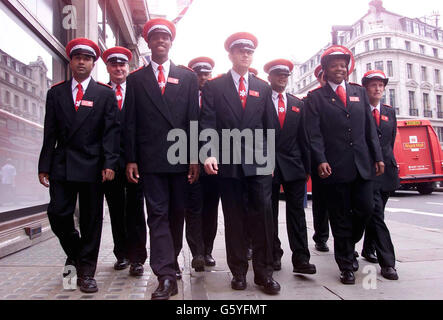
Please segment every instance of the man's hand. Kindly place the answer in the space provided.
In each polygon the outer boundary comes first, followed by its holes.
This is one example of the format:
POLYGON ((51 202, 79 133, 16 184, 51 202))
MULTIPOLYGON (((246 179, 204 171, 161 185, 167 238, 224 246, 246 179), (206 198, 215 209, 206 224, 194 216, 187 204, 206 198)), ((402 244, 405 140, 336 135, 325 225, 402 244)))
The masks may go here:
POLYGON ((384 172, 384 170, 385 166, 383 161, 380 161, 375 163, 376 171, 376 176, 379 176, 383 174, 384 172))
POLYGON ((200 169, 198 164, 190 164, 188 174, 188 181, 191 185, 192 184, 197 181, 199 177, 200 169))
POLYGON ((332 171, 330 165, 326 162, 319 164, 318 169, 318 174, 320 178, 324 179, 329 177, 332 173, 332 171))
POLYGON ((112 181, 113 180, 115 176, 115 172, 111 169, 105 169, 103 170, 102 171, 102 182, 108 181, 112 181))
POLYGON ((139 174, 138 167, 136 163, 128 163, 126 167, 126 175, 128 182, 133 183, 138 183, 139 179, 139 174))
POLYGON ((39 173, 38 176, 40 182, 43 186, 48 187, 49 187, 49 174, 47 173, 39 173))
POLYGON ((214 175, 218 174, 218 168, 217 159, 214 157, 210 157, 206 159, 204 164, 205 172, 210 175, 214 175))

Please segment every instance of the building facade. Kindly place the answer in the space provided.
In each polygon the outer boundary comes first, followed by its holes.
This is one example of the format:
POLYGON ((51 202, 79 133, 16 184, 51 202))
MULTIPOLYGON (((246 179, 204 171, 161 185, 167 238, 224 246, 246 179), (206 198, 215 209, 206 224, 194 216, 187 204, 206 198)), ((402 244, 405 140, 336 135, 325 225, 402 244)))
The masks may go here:
MULTIPOLYGON (((65 53, 65 45, 72 39, 79 37, 86 37, 98 43, 101 50, 118 45, 126 47, 132 51, 134 57, 129 68, 134 69, 139 66, 140 50, 138 45, 142 32, 144 23, 150 19, 147 0, 126 0, 122 1, 106 0, 2 0, 0 4, 0 24, 3 34, 0 40, 0 225, 0 257, 4 256, 52 236, 46 216, 46 210, 49 198, 48 190, 39 184, 37 168, 39 154, 42 143, 46 93, 53 84, 71 78, 68 66, 68 58, 65 53)), ((97 81, 108 82, 105 63, 99 58, 93 71, 93 76, 97 81)))
MULTIPOLYGON (((443 30, 430 19, 426 22, 419 19, 414 19, 398 15, 389 11, 384 8, 381 0, 374 0, 369 3, 369 12, 351 26, 350 31, 338 32, 337 43, 348 47, 354 54, 356 62, 355 69, 349 80, 356 83, 360 83, 362 77, 367 71, 377 69, 383 70, 389 79, 389 83, 386 87, 384 101, 395 108, 399 119, 416 118, 424 118, 430 120, 439 137, 443 144, 443 87, 442 83, 443 61, 443 30)), ((331 44, 327 44, 317 52, 307 61, 298 65, 291 79, 291 92, 302 96, 311 90, 316 88, 318 84, 313 73, 320 60, 321 54, 331 44)))

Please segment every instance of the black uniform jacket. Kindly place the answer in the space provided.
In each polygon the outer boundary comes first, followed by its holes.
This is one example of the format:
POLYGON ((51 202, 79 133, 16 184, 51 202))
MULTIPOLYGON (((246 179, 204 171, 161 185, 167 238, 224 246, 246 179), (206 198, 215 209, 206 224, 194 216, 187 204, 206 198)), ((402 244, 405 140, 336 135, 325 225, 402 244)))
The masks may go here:
POLYGON ((326 85, 313 91, 308 95, 306 107, 307 124, 311 145, 311 150, 316 167, 321 163, 327 162, 331 166, 332 174, 323 181, 327 183, 345 183, 354 180, 358 172, 365 181, 375 178, 375 162, 383 160, 375 124, 372 116, 368 98, 365 89, 359 85, 346 83, 347 106, 345 106, 328 83, 326 85))
POLYGON ((397 131, 397 123, 395 109, 387 105, 380 105, 380 126, 376 128, 382 151, 383 158, 385 165, 385 170, 383 175, 376 177, 376 181, 380 182, 382 191, 393 191, 400 187, 397 164, 395 159, 393 150, 397 131))
MULTIPOLYGON (((168 159, 168 150, 176 141, 167 141, 168 133, 175 128, 185 131, 189 140, 189 133, 190 121, 197 121, 199 109, 198 94, 198 83, 196 74, 186 68, 178 67, 171 62, 170 69, 164 94, 162 95, 151 64, 137 70, 127 77, 127 91, 125 101, 125 151, 126 163, 137 162, 141 173, 177 173, 186 172, 189 167, 188 163, 171 163, 168 159)), ((187 147, 190 141, 186 141, 187 147)))
POLYGON ((101 169, 111 169, 116 170, 119 154, 118 145, 120 137, 120 124, 118 120, 118 107, 114 92, 108 86, 96 82, 91 78, 77 112, 75 110, 71 86, 72 80, 66 81, 52 87, 47 94, 43 144, 40 155, 38 169, 40 173, 49 173, 51 179, 82 182, 96 182, 101 181, 101 169))
MULTIPOLYGON (((249 73, 248 82, 248 94, 245 109, 243 109, 241 102, 230 71, 229 72, 213 79, 208 81, 203 88, 203 101, 200 116, 200 126, 202 130, 207 129, 215 129, 219 135, 218 154, 209 154, 217 158, 219 170, 218 175, 227 178, 240 178, 244 176, 253 176, 258 174, 257 168, 265 168, 266 162, 261 159, 257 160, 256 153, 260 153, 266 157, 267 143, 266 129, 275 129, 274 118, 270 116, 272 111, 275 113, 273 105, 269 98, 271 87, 264 81, 249 73), (253 137, 254 143, 245 143, 245 139, 241 139, 240 146, 235 148, 241 152, 236 153, 239 160, 234 163, 234 146, 235 142, 232 138, 228 146, 230 147, 223 151, 222 144, 223 137, 222 130, 234 132, 235 128, 241 132, 248 132, 243 129, 252 129, 250 132, 253 137), (259 133, 256 129, 262 129, 263 138, 258 137, 259 133), (253 156, 251 161, 244 156, 249 154, 253 156), (261 142, 261 147, 258 147, 261 142)), ((266 170, 267 174, 271 174, 274 166, 270 165, 270 171, 266 170)))
MULTIPOLYGON (((287 100, 287 107, 285 119, 281 129, 276 109, 274 107, 273 117, 276 129, 276 169, 282 180, 288 182, 300 179, 305 179, 310 170, 310 153, 305 125, 305 113, 303 101, 290 94, 286 94, 287 100)), ((270 96, 271 102, 272 104, 272 96, 270 96)))

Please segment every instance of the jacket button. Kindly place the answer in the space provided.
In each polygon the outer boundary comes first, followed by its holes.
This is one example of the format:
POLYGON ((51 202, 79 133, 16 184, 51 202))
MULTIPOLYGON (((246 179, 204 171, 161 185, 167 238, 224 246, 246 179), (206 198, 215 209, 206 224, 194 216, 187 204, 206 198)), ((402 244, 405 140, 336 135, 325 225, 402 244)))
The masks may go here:
POLYGON ((353 144, 354 143, 350 142, 350 146, 353 146, 353 144))
POLYGON ((350 128, 347 130, 350 132, 353 130, 350 128))
POLYGON ((379 134, 379 138, 383 137, 381 136, 383 135, 379 134))
POLYGON ((350 118, 350 114, 347 114, 347 118, 350 118))

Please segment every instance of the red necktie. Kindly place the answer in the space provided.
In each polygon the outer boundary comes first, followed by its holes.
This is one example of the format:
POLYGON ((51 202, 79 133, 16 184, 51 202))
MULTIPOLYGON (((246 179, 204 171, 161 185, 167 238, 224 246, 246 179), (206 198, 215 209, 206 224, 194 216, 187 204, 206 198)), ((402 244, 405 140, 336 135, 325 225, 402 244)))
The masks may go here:
POLYGON ((286 111, 285 110, 285 104, 283 98, 283 96, 280 92, 278 95, 278 116, 281 128, 283 128, 283 126, 285 118, 286 111))
POLYGON ((343 103, 345 107, 347 106, 346 97, 346 93, 344 89, 341 85, 339 85, 336 90, 336 93, 340 99, 343 103))
POLYGON ((116 96, 118 103, 118 107, 120 111, 122 108, 123 97, 121 89, 121 86, 118 84, 116 87, 116 96))
POLYGON ((159 73, 158 74, 158 83, 162 93, 162 95, 164 94, 165 90, 166 83, 162 65, 159 65, 158 68, 159 73))
POLYGON ((239 95, 242 105, 243 109, 245 108, 247 97, 246 89, 244 83, 244 78, 245 77, 241 76, 239 82, 239 95))
POLYGON ((79 82, 77 85, 77 91, 75 105, 75 110, 78 111, 78 109, 81 103, 82 97, 83 99, 83 93, 82 86, 79 82))
POLYGON ((377 126, 380 126, 380 114, 378 110, 378 109, 375 108, 373 111, 373 115, 376 122, 377 126))

